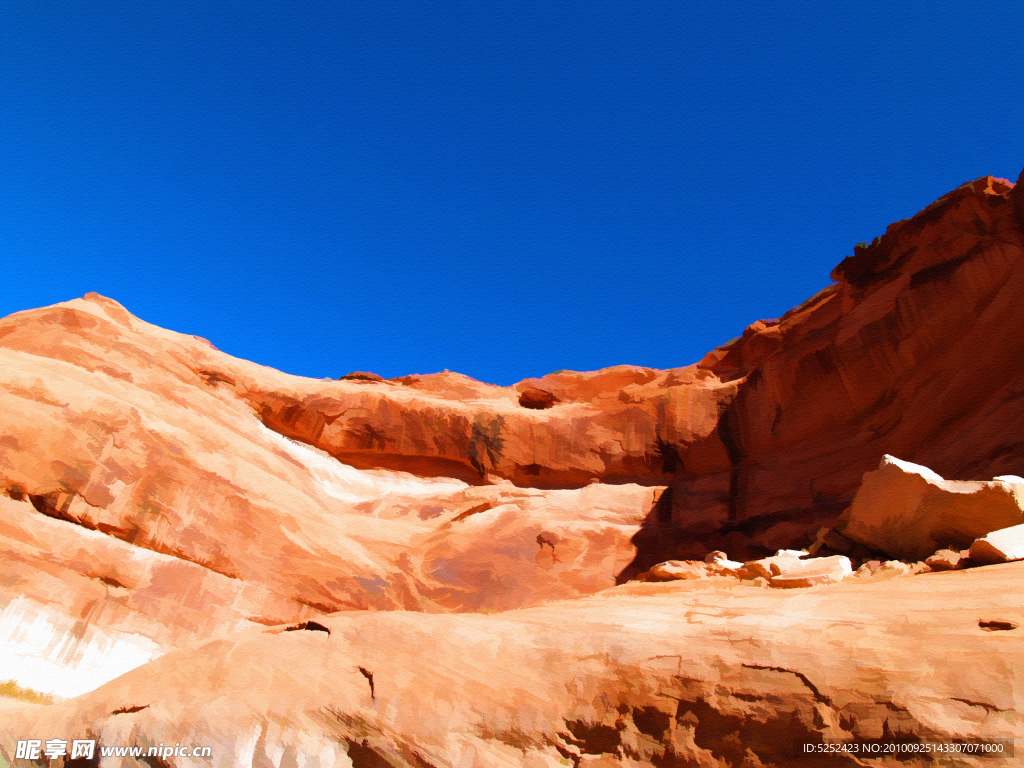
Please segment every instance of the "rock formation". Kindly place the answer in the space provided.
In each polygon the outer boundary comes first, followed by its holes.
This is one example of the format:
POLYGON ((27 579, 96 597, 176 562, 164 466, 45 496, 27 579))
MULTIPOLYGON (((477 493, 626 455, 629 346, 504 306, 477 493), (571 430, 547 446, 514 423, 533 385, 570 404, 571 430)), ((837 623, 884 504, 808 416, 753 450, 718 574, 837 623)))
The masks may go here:
POLYGON ((961 186, 909 220, 895 223, 871 245, 859 248, 832 273, 837 282, 777 320, 754 322, 735 342, 712 352, 694 366, 663 371, 623 366, 592 373, 562 372, 524 381, 507 391, 449 373, 398 379, 403 389, 365 387, 356 409, 351 395, 313 382, 275 389, 246 382, 244 395, 269 428, 314 445, 351 464, 459 477, 469 482, 489 474, 534 488, 578 487, 593 480, 671 485, 671 493, 650 523, 662 527, 640 542, 641 567, 669 559, 700 559, 708 549, 722 549, 743 559, 806 543, 807 530, 831 524, 850 503, 862 477, 886 453, 930 467, 943 476, 965 480, 1024 473, 1019 441, 1024 415, 1016 396, 1024 390, 1024 376, 1016 363, 1024 352, 1018 296, 1024 287, 1021 192, 1007 181, 986 177, 961 186), (543 410, 519 405, 516 394, 534 403, 538 390, 558 400, 543 410))
POLYGON ((976 540, 972 545, 969 551, 970 560, 976 564, 993 564, 1024 559, 1024 525, 1017 525, 991 532, 987 535, 976 540))
POLYGON ((958 550, 971 546, 974 540, 991 532, 1024 522, 1024 480, 1005 476, 989 482, 947 481, 930 469, 886 455, 878 470, 866 473, 849 509, 844 512, 837 527, 843 536, 891 556, 908 560, 922 560, 946 545, 958 550))
POLYGON ((515 486, 496 477, 485 483, 468 462, 499 447, 465 398, 465 389, 485 390, 497 408, 522 411, 512 391, 483 386, 456 375, 441 375, 417 386, 363 379, 335 382, 302 379, 232 358, 194 337, 165 331, 134 318, 112 300, 93 295, 55 307, 19 313, 0 321, 0 488, 5 489, 0 538, 8 578, 0 586, 0 646, 12 653, 6 674, 42 691, 73 694, 184 643, 248 625, 302 621, 325 613, 353 609, 498 610, 586 594, 611 586, 635 555, 630 542, 664 489, 656 486, 591 484, 557 491, 515 486), (430 425, 461 424, 479 440, 465 445, 464 465, 445 458, 451 476, 439 476, 436 465, 400 457, 399 467, 424 470, 425 478, 392 468, 356 469, 313 446, 297 442, 263 425, 266 402, 297 396, 344 403, 350 423, 364 414, 395 412, 426 413, 420 432, 435 446, 451 438, 430 425), (57 645, 67 657, 84 656, 73 675, 48 650, 57 645), (89 659, 111 644, 122 649, 90 664, 89 659), (29 641, 20 629, 28 623, 39 628, 29 641))
POLYGON ((830 286, 779 319, 760 321, 692 366, 662 371, 626 365, 589 373, 563 371, 500 388, 449 372, 388 379, 358 371, 334 381, 298 378, 229 356, 204 339, 156 328, 98 294, 0 319, 0 681, 75 700, 50 704, 0 702, 0 736, 26 738, 47 723, 114 743, 130 739, 216 744, 215 765, 696 765, 789 765, 795 741, 845 737, 996 738, 1018 728, 1019 563, 963 570, 959 551, 981 535, 1016 524, 1018 476, 1024 473, 1024 334, 1024 185, 986 177, 960 187, 839 263, 830 286), (767 590, 740 579, 735 562, 764 566, 763 583, 803 589, 767 590), (712 577, 625 584, 642 573, 674 570, 712 577), (921 560, 950 545, 933 574, 886 557, 921 560), (945 649, 968 646, 968 664, 949 666, 945 649), (772 551, 810 546, 818 531, 816 559, 772 551), (879 461, 886 453, 931 469, 918 471, 879 461), (948 494, 957 495, 962 514, 948 515, 948 494))
MULTIPOLYGON (((692 589, 693 581, 624 585, 595 597, 491 615, 394 612, 339 613, 317 620, 327 632, 256 628, 171 653, 76 699, 48 705, 0 704, 0 731, 24 738, 97 738, 101 744, 210 746, 214 768, 285 765, 420 768, 447 766, 771 766, 942 765, 906 755, 868 760, 840 755, 805 754, 806 746, 847 738, 896 743, 996 740, 1020 733, 1020 688, 1013 673, 1024 668, 1024 646, 1015 627, 1024 621, 1023 564, 1010 564, 865 584, 820 586, 808 590, 692 589)), ((951 764, 993 768, 1013 762, 965 755, 951 764)), ((185 767, 199 760, 167 757, 164 764, 185 767)))

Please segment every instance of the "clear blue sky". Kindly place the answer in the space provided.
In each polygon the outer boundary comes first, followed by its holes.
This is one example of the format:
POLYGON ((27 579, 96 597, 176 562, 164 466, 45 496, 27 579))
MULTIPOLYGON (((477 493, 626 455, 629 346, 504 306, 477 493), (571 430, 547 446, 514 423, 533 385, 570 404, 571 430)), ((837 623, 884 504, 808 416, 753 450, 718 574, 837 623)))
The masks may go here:
POLYGON ((760 317, 776 317, 829 283, 829 271, 860 241, 872 238, 964 181, 989 173, 1015 180, 1024 165, 1024 8, 1020 2, 690 2, 297 1, 39 2, 0 6, 0 314, 70 299, 92 290, 113 297, 148 322, 207 337, 224 351, 293 373, 323 378, 361 368, 389 376, 449 369, 503 385, 563 368, 586 370, 617 364, 669 367, 689 364, 760 317))

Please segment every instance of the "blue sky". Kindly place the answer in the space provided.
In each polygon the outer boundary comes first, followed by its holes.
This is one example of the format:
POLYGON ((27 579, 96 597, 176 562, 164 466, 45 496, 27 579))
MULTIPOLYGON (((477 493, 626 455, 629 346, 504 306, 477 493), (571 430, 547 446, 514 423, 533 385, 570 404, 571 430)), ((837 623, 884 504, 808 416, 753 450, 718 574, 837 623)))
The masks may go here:
POLYGON ((760 317, 776 317, 829 283, 829 272, 859 241, 869 240, 962 182, 990 173, 1015 180, 1024 164, 1024 4, 1003 2, 703 2, 396 2, 48 2, 0 6, 0 315, 99 291, 151 323, 206 337, 231 354, 306 376, 337 376, 358 368, 392 376, 447 368, 502 385, 559 369, 589 370, 620 363, 668 368, 692 363, 760 317))

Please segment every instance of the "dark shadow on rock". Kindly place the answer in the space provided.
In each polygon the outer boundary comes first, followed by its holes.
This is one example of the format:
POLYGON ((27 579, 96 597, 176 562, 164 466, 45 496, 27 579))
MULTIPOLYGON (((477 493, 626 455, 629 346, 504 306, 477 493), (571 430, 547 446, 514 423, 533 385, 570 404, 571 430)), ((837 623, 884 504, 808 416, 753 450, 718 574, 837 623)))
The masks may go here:
POLYGON ((694 515, 694 510, 689 508, 683 510, 681 505, 686 504, 686 488, 688 481, 676 480, 662 494, 652 507, 638 531, 630 540, 636 551, 634 559, 616 576, 616 584, 623 584, 659 563, 671 560, 703 560, 708 553, 717 550, 726 552, 730 558, 742 561, 757 559, 774 553, 775 549, 759 541, 757 537, 763 526, 779 522, 765 518, 748 521, 744 524, 728 523, 724 526, 700 522, 700 515, 694 515), (674 522, 681 518, 695 521, 687 523, 674 522))
POLYGON ((317 631, 326 633, 329 637, 330 631, 326 626, 314 621, 307 621, 299 624, 287 627, 284 631, 298 631, 302 630, 309 631, 317 631))

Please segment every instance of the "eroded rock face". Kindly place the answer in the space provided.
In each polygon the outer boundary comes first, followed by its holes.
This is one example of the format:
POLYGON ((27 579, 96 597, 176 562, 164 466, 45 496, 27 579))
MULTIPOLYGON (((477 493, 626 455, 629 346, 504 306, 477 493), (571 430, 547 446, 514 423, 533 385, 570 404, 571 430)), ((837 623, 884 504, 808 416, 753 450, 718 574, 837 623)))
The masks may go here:
POLYGON ((885 455, 878 470, 866 473, 851 506, 842 516, 839 527, 844 536, 871 548, 905 560, 922 560, 944 546, 958 550, 970 546, 975 539, 996 530, 1021 523, 1024 519, 1024 483, 1012 482, 1005 478, 986 482, 949 481, 925 467, 885 455))
MULTIPOLYGON (((43 706, 0 702, 0 748, 10 760, 14 739, 50 733, 98 739, 101 745, 208 744, 213 752, 206 764, 220 768, 280 765, 349 766, 589 766, 855 765, 848 758, 796 757, 804 744, 843 739, 977 740, 1013 737, 1020 733, 1018 670, 1024 668, 1024 647, 1015 634, 1024 617, 1021 564, 1012 564, 867 584, 847 582, 804 590, 769 590, 747 587, 693 591, 692 582, 623 585, 586 600, 562 602, 490 616, 381 612, 340 614, 320 618, 314 632, 256 628, 169 654, 75 700, 43 706)), ((996 766, 992 759, 964 755, 958 766, 996 766)), ((906 766, 906 756, 872 758, 872 765, 906 766)), ((184 768, 196 761, 170 756, 164 764, 184 768)))
MULTIPOLYGON (((308 388, 370 407, 423 407, 439 401, 402 384, 365 380, 330 382, 301 379, 232 358, 193 337, 165 331, 140 321, 111 300, 93 296, 51 308, 20 313, 0 321, 0 504, 0 541, 5 577, 0 584, 0 680, 15 679, 36 690, 73 696, 170 649, 245 626, 299 622, 339 610, 494 611, 591 593, 610 586, 636 556, 630 542, 662 493, 656 486, 590 484, 579 488, 546 490, 451 477, 347 466, 322 450, 293 441, 262 424, 253 392, 308 388)), ((503 393, 508 410, 522 411, 510 392, 503 393)), ((472 412, 460 400, 452 400, 450 410, 472 412)))
MULTIPOLYGON (((838 265, 834 284, 778 320, 760 321, 695 365, 664 371, 627 365, 586 373, 565 371, 499 388, 453 373, 323 381, 291 376, 225 355, 203 339, 159 329, 134 317, 116 302, 97 295, 0 319, 0 515, 0 541, 8 576, 0 582, 0 665, 19 659, 12 676, 39 690, 71 694, 173 648, 255 625, 296 625, 344 610, 497 611, 596 593, 667 560, 700 560, 717 548, 743 561, 808 544, 816 530, 834 527, 867 472, 887 453, 925 464, 947 477, 972 478, 1024 474, 1019 437, 1024 426, 1023 324, 1024 188, 988 176, 959 188, 838 265), (522 407, 520 397, 535 390, 551 395, 553 408, 522 407)), ((918 560, 957 542, 944 527, 908 529, 906 555, 918 560)))
POLYGON ((670 485, 672 493, 654 524, 662 527, 639 543, 645 567, 670 559, 701 559, 709 549, 721 549, 743 559, 766 555, 778 548, 807 546, 809 533, 832 525, 852 500, 861 479, 886 453, 927 466, 946 477, 977 479, 1024 472, 1018 437, 1024 427, 1024 372, 1016 362, 1024 356, 1024 309, 1017 298, 1024 290, 1021 187, 986 176, 958 188, 912 218, 892 225, 881 238, 842 262, 833 273, 836 282, 778 320, 757 321, 733 343, 713 351, 695 365, 664 371, 625 366, 587 373, 564 371, 525 381, 510 389, 491 387, 450 373, 402 378, 403 396, 365 386, 357 409, 347 393, 294 383, 285 389, 247 383, 245 396, 272 429, 318 446, 353 464, 458 476, 470 482, 491 473, 524 486, 547 488, 582 485, 593 479, 670 485), (558 406, 539 410, 517 407, 518 392, 538 389, 558 398, 558 406))

